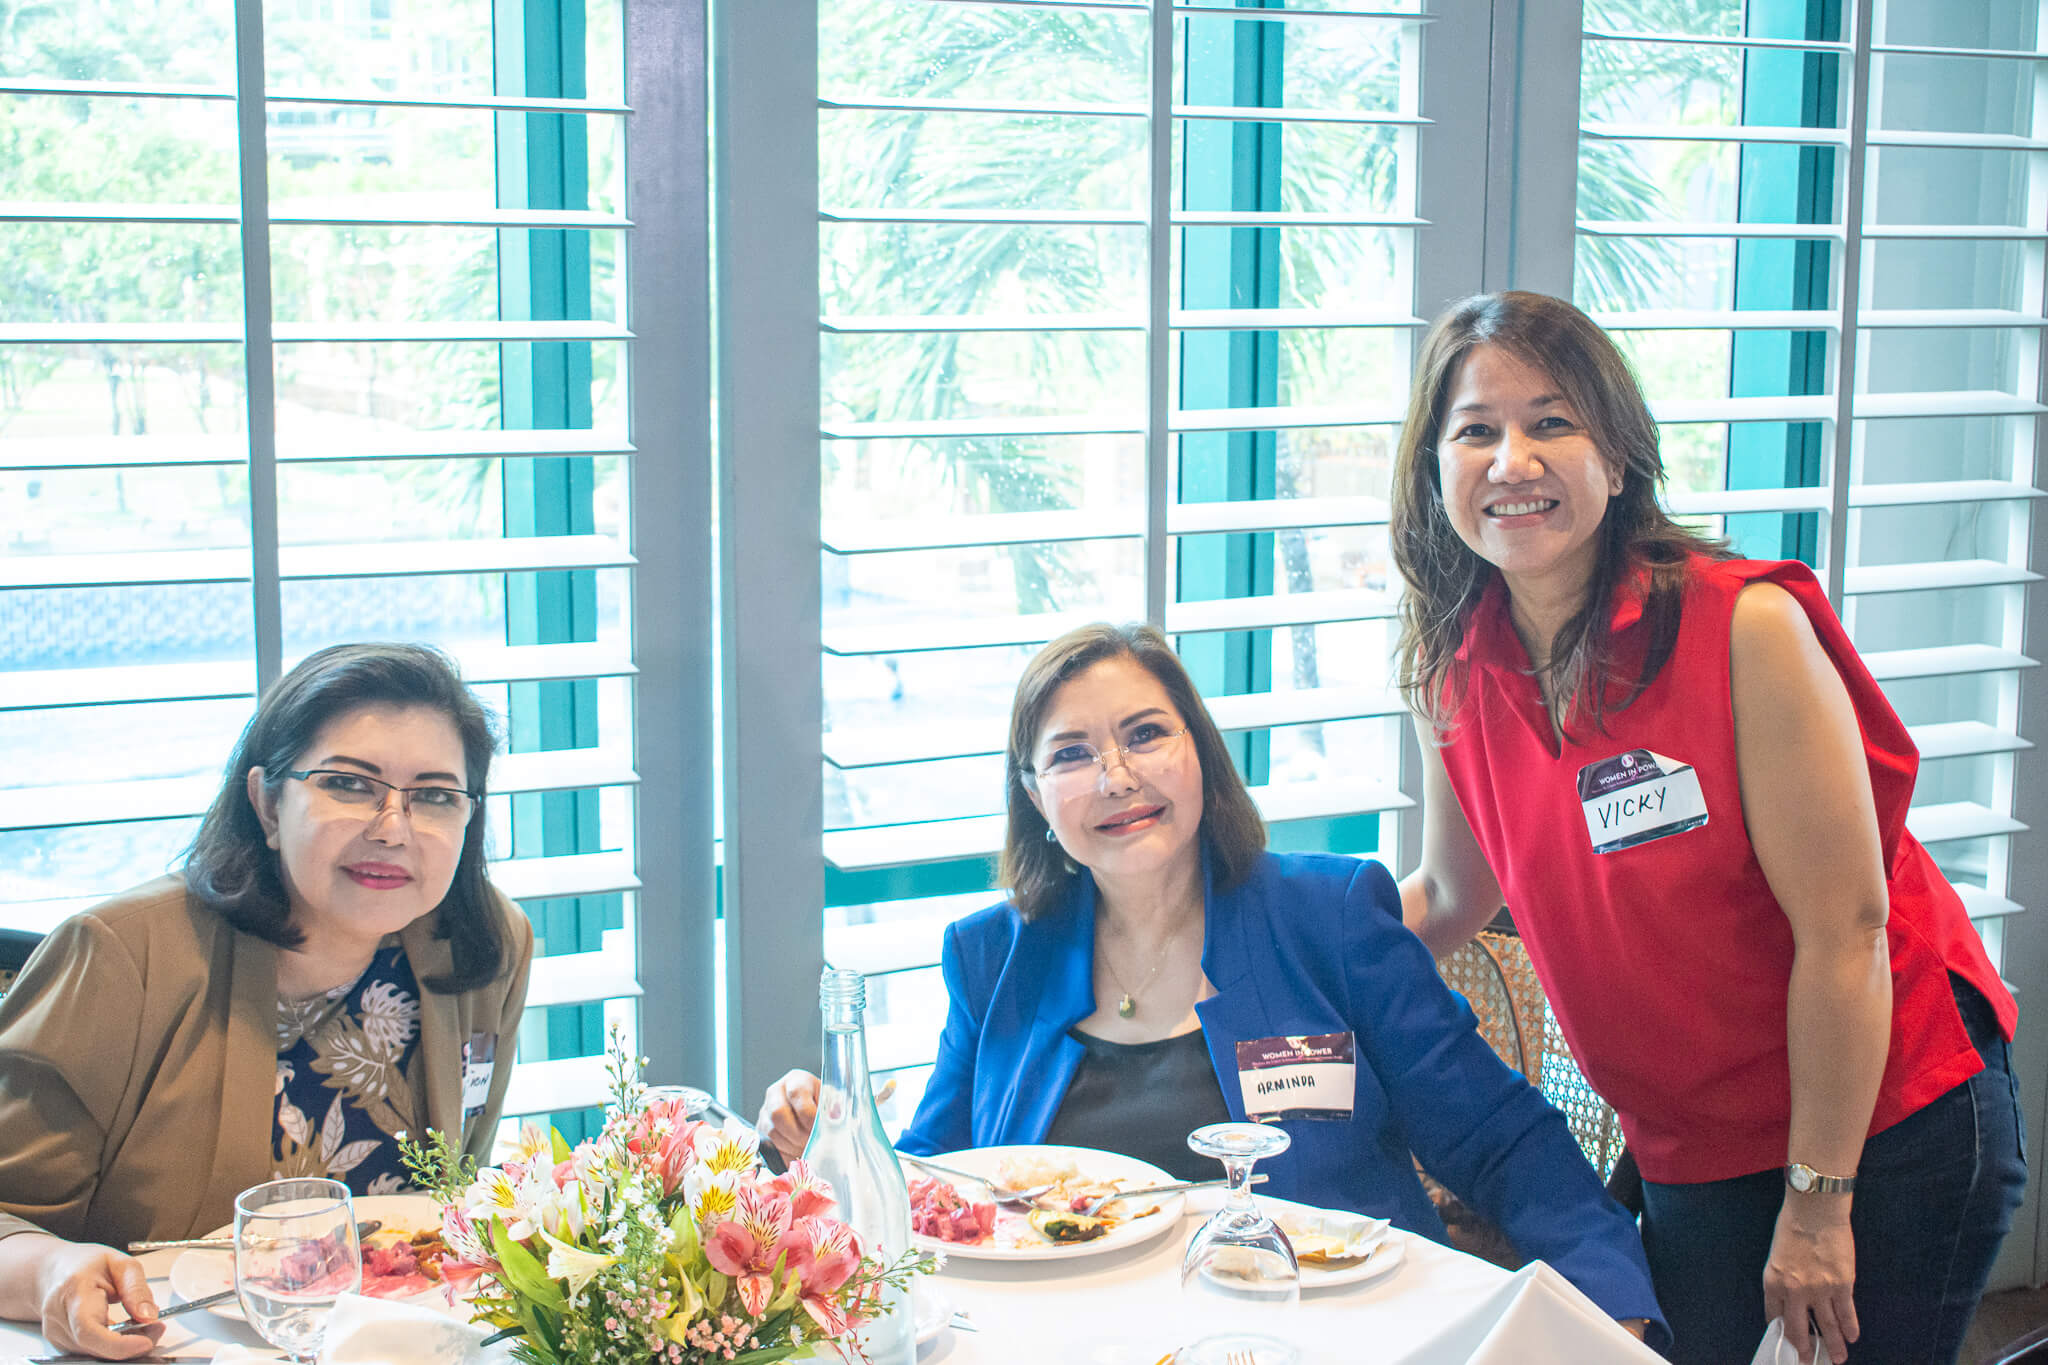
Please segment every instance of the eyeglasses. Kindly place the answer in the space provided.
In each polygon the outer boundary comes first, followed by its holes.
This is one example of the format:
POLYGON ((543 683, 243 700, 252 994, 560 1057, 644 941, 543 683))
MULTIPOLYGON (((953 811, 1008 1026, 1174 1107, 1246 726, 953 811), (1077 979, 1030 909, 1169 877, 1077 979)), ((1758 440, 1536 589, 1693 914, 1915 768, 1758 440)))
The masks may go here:
POLYGON ((326 769, 287 771, 285 777, 307 782, 317 798, 331 806, 350 812, 367 821, 386 808, 391 792, 399 794, 401 810, 415 825, 447 831, 463 830, 472 815, 476 798, 470 793, 459 789, 439 786, 403 787, 356 772, 326 769))
MULTIPOLYGON (((1076 741, 1062 746, 1050 756, 1044 766, 1035 770, 1027 769, 1023 775, 1028 786, 1064 795, 1098 785, 1107 777, 1109 758, 1088 741, 1076 741)), ((1173 730, 1149 722, 1137 726, 1126 743, 1112 746, 1112 750, 1133 773, 1151 771, 1159 765, 1151 760, 1165 756, 1188 730, 1186 726, 1173 730)))

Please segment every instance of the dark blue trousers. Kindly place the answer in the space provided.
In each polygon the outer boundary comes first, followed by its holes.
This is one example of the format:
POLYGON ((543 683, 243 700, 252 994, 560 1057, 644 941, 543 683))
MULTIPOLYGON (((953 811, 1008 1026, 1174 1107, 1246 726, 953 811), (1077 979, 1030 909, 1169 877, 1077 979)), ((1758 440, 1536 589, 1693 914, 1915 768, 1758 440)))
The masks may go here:
MULTIPOLYGON (((1855 1304, 1862 1334, 1849 1353, 1849 1365, 1953 1365, 1996 1256, 2018 1206, 2027 1177, 2021 1122, 2007 1043, 2000 1037, 1990 1006, 1974 988, 1954 980, 1964 1022, 1985 1063, 1984 1071, 1866 1142, 1850 1215, 1856 1255, 1855 1304)), ((1766 1327, 1761 1279, 1785 1190, 1781 1171, 1775 1169, 1728 1180, 1685 1185, 1644 1184, 1643 1236, 1655 1287, 1675 1339, 1668 1356, 1684 1365, 1749 1365, 1766 1327)))

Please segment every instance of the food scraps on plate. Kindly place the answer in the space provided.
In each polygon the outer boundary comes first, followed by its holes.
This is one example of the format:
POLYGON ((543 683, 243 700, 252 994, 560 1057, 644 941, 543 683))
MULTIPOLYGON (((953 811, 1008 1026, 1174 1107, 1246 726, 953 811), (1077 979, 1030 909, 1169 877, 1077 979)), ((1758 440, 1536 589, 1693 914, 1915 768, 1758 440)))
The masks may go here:
POLYGON ((1093 1218, 1079 1212, 1094 1200, 1138 1183, 1130 1180, 1103 1180, 1086 1177, 1072 1160, 1038 1155, 1003 1157, 998 1166, 995 1182, 1009 1189, 1045 1189, 1025 1211, 1002 1209, 986 1197, 986 1188, 976 1185, 964 1192, 950 1182, 936 1178, 914 1178, 910 1183, 913 1229, 919 1235, 960 1245, 995 1245, 1021 1248, 1078 1243, 1098 1239, 1122 1224, 1158 1211, 1159 1204, 1150 1202, 1134 1209, 1121 1202, 1107 1204, 1093 1218))

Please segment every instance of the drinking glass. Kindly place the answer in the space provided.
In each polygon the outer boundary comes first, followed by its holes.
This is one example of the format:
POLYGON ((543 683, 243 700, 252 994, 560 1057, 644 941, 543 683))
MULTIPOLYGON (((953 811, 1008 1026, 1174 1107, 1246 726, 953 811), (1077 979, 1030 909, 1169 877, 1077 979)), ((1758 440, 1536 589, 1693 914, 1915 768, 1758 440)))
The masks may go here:
POLYGON ((1299 1351, 1272 1333, 1300 1299, 1300 1274, 1296 1255, 1285 1233, 1256 1205, 1249 1188, 1255 1161, 1284 1152, 1290 1144, 1288 1133, 1276 1127, 1252 1122, 1207 1125, 1188 1136, 1190 1149, 1222 1161, 1230 1187, 1225 1205, 1196 1233, 1184 1256, 1180 1277, 1184 1296, 1199 1301, 1225 1319, 1225 1329, 1196 1340, 1176 1358, 1180 1365, 1298 1365, 1299 1351))
POLYGON ((647 1086, 643 1093, 643 1101, 648 1107, 660 1102, 682 1101, 682 1114, 687 1119, 702 1119, 714 1098, 707 1092, 695 1087, 680 1085, 647 1086))
POLYGON ((235 1201, 235 1259, 237 1296, 248 1321, 264 1339, 296 1361, 314 1361, 331 1311, 339 1295, 360 1290, 362 1256, 348 1187, 331 1179, 304 1178, 273 1181, 244 1191, 235 1201))

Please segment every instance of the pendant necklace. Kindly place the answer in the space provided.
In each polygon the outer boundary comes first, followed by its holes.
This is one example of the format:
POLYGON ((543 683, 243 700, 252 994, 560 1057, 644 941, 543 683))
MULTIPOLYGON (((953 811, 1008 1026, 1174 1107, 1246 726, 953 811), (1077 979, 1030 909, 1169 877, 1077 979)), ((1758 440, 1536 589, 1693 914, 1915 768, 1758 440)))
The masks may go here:
POLYGON ((1125 1020, 1134 1016, 1137 1006, 1136 995, 1147 989, 1163 967, 1166 956, 1178 936, 1181 926, 1177 925, 1163 943, 1153 967, 1134 992, 1126 987, 1117 971, 1105 944, 1101 949, 1102 959, 1120 993, 1116 1008, 1117 1015, 1125 1020))

